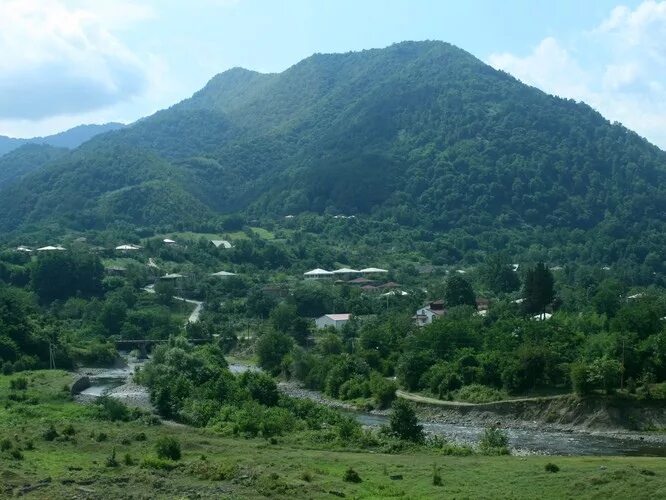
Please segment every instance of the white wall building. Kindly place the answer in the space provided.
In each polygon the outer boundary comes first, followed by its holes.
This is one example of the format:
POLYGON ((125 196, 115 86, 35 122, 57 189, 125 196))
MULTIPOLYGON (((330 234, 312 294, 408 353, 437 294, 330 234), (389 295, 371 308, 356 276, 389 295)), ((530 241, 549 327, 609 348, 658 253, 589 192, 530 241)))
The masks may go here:
POLYGON ((351 314, 347 313, 342 314, 328 314, 316 319, 315 321, 317 329, 321 329, 332 326, 337 329, 341 328, 351 319, 351 314))

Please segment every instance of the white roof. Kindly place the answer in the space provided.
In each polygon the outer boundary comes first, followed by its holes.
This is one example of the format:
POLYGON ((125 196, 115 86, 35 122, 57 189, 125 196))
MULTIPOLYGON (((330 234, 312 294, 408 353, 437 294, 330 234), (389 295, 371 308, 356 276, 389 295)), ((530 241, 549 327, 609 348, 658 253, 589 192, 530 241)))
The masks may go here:
POLYGON ((117 250, 137 250, 141 248, 141 247, 136 245, 130 244, 124 244, 119 246, 118 246, 114 249, 117 250))
POLYGON ((33 250, 28 247, 24 246, 20 246, 16 248, 16 251, 25 252, 33 252, 31 251, 33 250))
POLYGON ((220 272, 212 273, 211 276, 217 276, 221 277, 230 276, 236 276, 236 274, 231 272, 223 271, 218 271, 220 272))
POLYGON ((217 249, 221 246, 225 248, 226 249, 232 248, 232 246, 230 242, 226 240, 211 240, 211 241, 217 249))
POLYGON ((343 268, 333 271, 333 273, 338 274, 345 274, 360 273, 361 271, 356 270, 349 268, 343 268))
POLYGON ((166 238, 162 240, 164 241, 163 242, 167 244, 171 244, 176 243, 174 240, 167 238, 166 238))
POLYGON ((515 300, 514 299, 513 303, 518 304, 522 304, 525 300, 524 298, 520 298, 515 300))
POLYGON ((350 313, 344 313, 340 314, 327 314, 323 316, 326 317, 334 321, 346 321, 350 319, 351 315, 350 313))
POLYGON ((167 274, 161 277, 163 279, 171 279, 184 278, 184 275, 176 273, 170 273, 172 274, 167 274))
POLYGON ((553 314, 545 312, 547 313, 543 313, 535 315, 532 317, 534 320, 541 321, 550 319, 553 316, 551 315, 553 314))
POLYGON ((410 294, 409 293, 404 291, 398 290, 391 290, 391 291, 381 294, 383 296, 389 296, 393 295, 398 296, 407 296, 410 294))
POLYGON ((42 247, 37 249, 37 251, 61 251, 65 250, 65 248, 59 245, 55 246, 48 246, 42 247))
POLYGON ((638 293, 631 295, 626 298, 628 299, 635 299, 643 297, 645 295, 642 293, 638 293))
POLYGON ((378 268, 371 267, 369 268, 361 269, 360 272, 365 273, 385 273, 389 272, 387 270, 378 268))
POLYGON ((317 275, 332 275, 335 273, 319 268, 312 270, 304 273, 304 275, 308 276, 317 275))

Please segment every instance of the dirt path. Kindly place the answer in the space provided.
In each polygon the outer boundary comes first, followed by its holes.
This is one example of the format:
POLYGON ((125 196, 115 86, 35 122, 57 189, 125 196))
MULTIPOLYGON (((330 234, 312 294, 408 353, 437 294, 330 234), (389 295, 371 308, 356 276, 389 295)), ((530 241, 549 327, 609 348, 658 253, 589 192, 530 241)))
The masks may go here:
POLYGON ((402 390, 397 390, 396 393, 397 397, 419 403, 449 407, 482 407, 495 406, 504 403, 511 403, 535 401, 555 400, 567 397, 569 395, 542 396, 538 397, 528 397, 502 400, 485 403, 473 403, 457 401, 447 401, 407 392, 402 390))

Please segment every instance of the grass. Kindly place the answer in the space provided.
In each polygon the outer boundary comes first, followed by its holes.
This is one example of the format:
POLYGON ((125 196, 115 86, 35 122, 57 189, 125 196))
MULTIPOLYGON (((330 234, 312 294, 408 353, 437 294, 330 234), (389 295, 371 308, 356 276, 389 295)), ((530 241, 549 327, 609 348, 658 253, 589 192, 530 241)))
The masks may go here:
POLYGON ((663 459, 611 457, 465 457, 443 456, 432 450, 391 454, 320 450, 313 442, 298 434, 279 439, 273 444, 265 440, 222 437, 208 430, 175 425, 148 426, 138 421, 113 423, 95 420, 92 409, 73 402, 62 388, 72 380, 66 372, 27 372, 28 383, 27 391, 9 391, 11 376, 0 376, 0 439, 12 440, 13 449, 22 449, 23 460, 13 459, 7 451, 0 454, 0 498, 23 493, 32 498, 67 498, 85 496, 123 499, 130 491, 134 498, 177 498, 197 495, 204 498, 288 498, 334 498, 343 494, 348 498, 591 498, 663 498, 666 494, 666 464, 663 459), (182 458, 177 461, 157 459, 155 443, 166 435, 181 443, 182 458), (43 441, 41 434, 51 422, 62 436, 52 441, 43 441), (30 401, 18 402, 8 400, 11 392, 23 392, 30 401), (359 475, 360 482, 345 482, 345 474, 351 468, 359 475), (62 430, 70 424, 77 432, 64 440, 62 430), (97 442, 94 436, 102 431, 109 436, 104 442, 97 442), (547 472, 546 467, 550 462, 560 468, 557 473, 547 472), (115 449, 117 463, 112 467, 106 466, 115 449), (439 486, 432 483, 435 468, 440 477, 439 486), (29 449, 28 441, 34 442, 34 449, 29 449), (143 432, 145 440, 136 439, 143 432))

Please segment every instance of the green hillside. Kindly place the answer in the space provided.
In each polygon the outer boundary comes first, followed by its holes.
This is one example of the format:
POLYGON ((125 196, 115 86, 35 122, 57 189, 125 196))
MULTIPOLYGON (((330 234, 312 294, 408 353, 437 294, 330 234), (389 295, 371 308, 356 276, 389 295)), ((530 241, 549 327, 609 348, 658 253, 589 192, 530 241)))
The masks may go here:
POLYGON ((664 247, 666 207, 666 154, 620 124, 612 124, 586 105, 550 96, 490 67, 459 48, 440 42, 404 42, 387 48, 345 54, 313 55, 279 74, 264 75, 236 68, 216 76, 191 98, 120 131, 99 136, 63 158, 23 180, 18 188, 0 192, 0 229, 8 231, 54 219, 71 228, 99 228, 117 219, 134 223, 186 227, 194 220, 214 219, 214 214, 242 211, 255 218, 272 218, 305 212, 355 214, 421 230, 410 237, 428 241, 455 230, 474 240, 468 248, 484 250, 484 245, 528 247, 536 243, 548 246, 578 246, 567 255, 588 251, 587 260, 610 262, 623 259, 641 263, 651 251, 664 247), (169 191, 169 203, 161 196, 127 196, 163 186, 169 191))
POLYGON ((64 149, 53 147, 48 145, 26 144, 0 157, 0 188, 10 184, 37 170, 46 164, 64 155, 66 151, 64 149))

